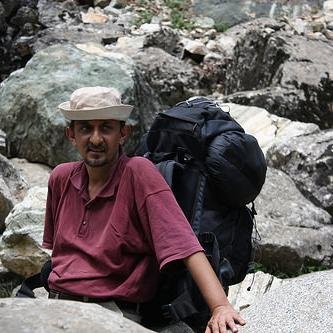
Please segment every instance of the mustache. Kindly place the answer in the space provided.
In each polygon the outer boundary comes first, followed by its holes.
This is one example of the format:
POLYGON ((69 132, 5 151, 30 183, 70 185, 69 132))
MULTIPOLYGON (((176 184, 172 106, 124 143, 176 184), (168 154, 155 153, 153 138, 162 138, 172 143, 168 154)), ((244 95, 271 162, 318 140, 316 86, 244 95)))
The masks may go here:
POLYGON ((90 151, 104 152, 106 149, 105 145, 103 144, 97 146, 93 144, 89 143, 87 147, 87 150, 90 151))

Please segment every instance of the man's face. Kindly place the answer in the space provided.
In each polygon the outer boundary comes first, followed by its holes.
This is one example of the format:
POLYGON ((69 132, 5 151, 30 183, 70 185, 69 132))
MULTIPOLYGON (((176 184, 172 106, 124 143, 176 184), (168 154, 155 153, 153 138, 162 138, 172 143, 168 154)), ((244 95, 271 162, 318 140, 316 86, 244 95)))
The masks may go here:
POLYGON ((120 122, 115 120, 86 120, 82 121, 76 120, 73 127, 67 128, 67 135, 71 142, 78 150, 87 165, 91 167, 96 167, 111 166, 118 159, 118 151, 120 142, 126 137, 126 131, 125 127, 121 127, 120 122))

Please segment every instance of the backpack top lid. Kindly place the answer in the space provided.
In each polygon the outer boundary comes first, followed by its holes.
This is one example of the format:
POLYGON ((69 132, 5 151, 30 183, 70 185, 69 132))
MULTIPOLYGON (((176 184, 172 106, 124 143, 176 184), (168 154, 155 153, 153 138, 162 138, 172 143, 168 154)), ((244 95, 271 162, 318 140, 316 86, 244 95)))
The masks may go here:
POLYGON ((204 160, 207 152, 207 147, 212 139, 223 132, 230 131, 244 132, 243 128, 226 112, 225 112, 213 101, 204 97, 196 97, 180 103, 162 113, 159 113, 155 119, 148 133, 147 140, 147 146, 150 153, 175 153, 180 149, 199 160, 204 160))

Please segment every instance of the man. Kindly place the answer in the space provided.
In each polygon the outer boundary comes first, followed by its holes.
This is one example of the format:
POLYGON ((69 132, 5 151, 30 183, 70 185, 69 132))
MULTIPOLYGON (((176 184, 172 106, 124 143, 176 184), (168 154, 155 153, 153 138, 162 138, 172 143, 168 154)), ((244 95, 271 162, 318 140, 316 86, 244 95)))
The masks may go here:
POLYGON ((230 304, 198 241, 167 184, 151 162, 141 157, 128 158, 122 151, 121 146, 129 134, 129 128, 125 123, 131 112, 132 106, 121 104, 119 92, 113 88, 97 87, 86 87, 76 90, 71 96, 70 101, 60 104, 59 108, 71 124, 66 130, 67 137, 82 156, 83 161, 62 164, 56 167, 50 176, 43 242, 43 246, 52 250, 52 270, 49 277, 50 297, 83 301, 91 301, 104 305, 113 300, 127 314, 138 303, 144 303, 150 300, 156 291, 159 271, 164 269, 176 261, 183 261, 193 277, 211 310, 212 316, 206 328, 206 333, 225 333, 228 326, 234 333, 238 330, 236 324, 246 324, 230 304))

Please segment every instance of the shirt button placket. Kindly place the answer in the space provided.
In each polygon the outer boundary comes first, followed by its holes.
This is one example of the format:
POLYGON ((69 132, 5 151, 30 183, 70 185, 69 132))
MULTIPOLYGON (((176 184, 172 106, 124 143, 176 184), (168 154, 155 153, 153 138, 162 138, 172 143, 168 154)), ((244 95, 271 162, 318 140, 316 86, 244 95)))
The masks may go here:
POLYGON ((87 233, 88 223, 88 213, 86 208, 85 211, 82 221, 80 225, 78 234, 80 237, 84 237, 87 233))

